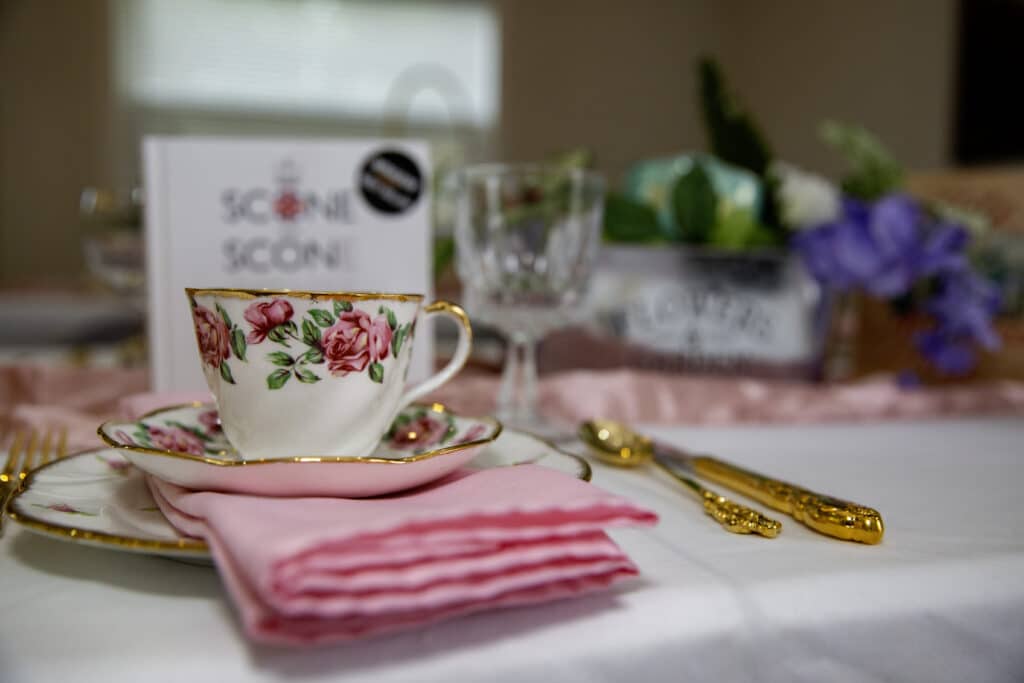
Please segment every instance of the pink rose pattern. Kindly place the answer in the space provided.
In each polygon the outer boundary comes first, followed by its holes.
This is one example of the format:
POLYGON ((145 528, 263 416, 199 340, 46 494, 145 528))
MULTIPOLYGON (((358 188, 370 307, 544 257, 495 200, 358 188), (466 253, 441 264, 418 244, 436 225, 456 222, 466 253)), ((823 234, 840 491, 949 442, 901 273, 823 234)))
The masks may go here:
POLYGON ((212 409, 203 412, 198 416, 198 420, 205 430, 207 434, 218 434, 222 432, 222 428, 220 423, 218 411, 212 409))
POLYGON ((244 313, 244 319, 251 324, 252 328, 246 338, 248 343, 256 344, 261 343, 274 328, 285 324, 290 321, 293 315, 293 308, 288 301, 281 299, 276 299, 270 302, 258 302, 249 306, 244 313))
POLYGON ((198 305, 192 308, 196 335, 202 359, 205 364, 213 368, 219 368, 222 362, 230 357, 229 331, 227 325, 216 313, 205 307, 198 305))
POLYGON ((390 440, 390 445, 396 449, 423 448, 438 444, 447 436, 451 426, 448 421, 434 418, 424 412, 392 429, 390 440))
MULTIPOLYGON (((121 429, 115 430, 114 435, 119 445, 185 453, 200 456, 220 456, 230 448, 220 428, 217 410, 206 410, 199 414, 195 421, 182 422, 175 420, 166 420, 156 424, 146 421, 134 422, 132 435, 121 429)), ((112 469, 120 471, 121 461, 105 461, 112 469)), ((130 467, 130 463, 124 460, 124 468, 130 467)))
POLYGON ((32 504, 36 507, 42 508, 53 511, 84 516, 97 516, 96 513, 87 512, 74 507, 67 503, 56 503, 47 505, 39 504, 32 504))
POLYGON ((150 443, 164 450, 202 456, 206 452, 204 443, 195 433, 180 427, 172 427, 164 428, 153 426, 147 426, 150 443))
POLYGON ((324 365, 329 376, 343 377, 352 373, 366 372, 371 381, 383 384, 385 359, 390 355, 397 358, 402 346, 412 337, 413 323, 399 325, 394 312, 386 306, 379 306, 376 317, 366 310, 357 309, 348 301, 333 301, 333 309, 314 307, 305 312, 301 320, 294 319, 294 308, 282 298, 254 303, 247 308, 244 317, 252 327, 245 339, 247 343, 258 344, 269 341, 283 348, 267 353, 267 358, 276 368, 266 378, 267 387, 272 390, 280 389, 293 378, 301 383, 311 384, 324 380, 324 375, 316 371, 316 366, 324 365))
POLYGON ((487 431, 487 426, 483 424, 475 424, 468 429, 455 443, 460 444, 468 443, 476 440, 482 437, 487 431))
POLYGON ((342 377, 352 372, 362 372, 372 363, 379 363, 387 357, 392 339, 392 331, 385 317, 381 316, 373 320, 364 310, 354 310, 340 313, 336 323, 325 331, 322 338, 323 353, 330 373, 342 377))

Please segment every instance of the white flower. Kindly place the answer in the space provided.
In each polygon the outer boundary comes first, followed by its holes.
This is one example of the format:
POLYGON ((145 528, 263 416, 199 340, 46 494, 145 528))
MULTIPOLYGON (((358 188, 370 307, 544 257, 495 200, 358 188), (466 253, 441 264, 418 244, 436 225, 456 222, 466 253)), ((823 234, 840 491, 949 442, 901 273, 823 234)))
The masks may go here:
POLYGON ((786 162, 775 162, 770 171, 778 183, 778 195, 781 211, 781 219, 784 225, 795 230, 807 229, 834 220, 840 213, 840 196, 836 187, 823 177, 803 170, 786 162))

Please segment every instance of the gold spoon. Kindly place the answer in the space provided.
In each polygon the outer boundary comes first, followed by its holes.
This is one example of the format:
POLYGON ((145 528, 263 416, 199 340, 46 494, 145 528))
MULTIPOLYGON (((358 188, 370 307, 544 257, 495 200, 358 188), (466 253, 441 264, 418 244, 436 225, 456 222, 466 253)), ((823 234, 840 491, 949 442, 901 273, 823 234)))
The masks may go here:
POLYGON ((582 423, 579 429, 579 437, 589 448, 596 458, 608 464, 620 467, 639 467, 652 463, 696 493, 702 501, 705 512, 731 533, 756 534, 769 538, 776 538, 782 527, 780 522, 762 515, 755 510, 733 502, 703 486, 697 481, 666 465, 657 458, 651 441, 612 421, 593 420, 582 423))

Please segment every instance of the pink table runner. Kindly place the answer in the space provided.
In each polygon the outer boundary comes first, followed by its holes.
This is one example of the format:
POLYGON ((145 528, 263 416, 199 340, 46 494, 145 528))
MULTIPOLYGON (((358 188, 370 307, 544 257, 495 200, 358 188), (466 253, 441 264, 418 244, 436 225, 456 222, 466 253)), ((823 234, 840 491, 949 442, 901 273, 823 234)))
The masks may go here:
MULTIPOLYGON (((888 378, 831 386, 792 382, 696 377, 637 371, 569 371, 545 377, 540 384, 541 405, 544 412, 570 420, 601 416, 636 422, 675 424, 797 423, 835 421, 853 421, 1009 414, 1024 415, 1024 383, 1009 381, 970 385, 902 389, 888 378)), ((94 430, 101 419, 126 416, 121 405, 123 398, 146 390, 148 383, 144 371, 34 367, 0 367, 0 417, 7 416, 19 425, 66 426, 69 430, 69 444, 76 449, 100 445, 94 430)), ((457 411, 475 414, 492 411, 499 381, 495 376, 465 373, 432 396, 457 411)), ((168 397, 170 402, 206 395, 201 392, 168 397)))

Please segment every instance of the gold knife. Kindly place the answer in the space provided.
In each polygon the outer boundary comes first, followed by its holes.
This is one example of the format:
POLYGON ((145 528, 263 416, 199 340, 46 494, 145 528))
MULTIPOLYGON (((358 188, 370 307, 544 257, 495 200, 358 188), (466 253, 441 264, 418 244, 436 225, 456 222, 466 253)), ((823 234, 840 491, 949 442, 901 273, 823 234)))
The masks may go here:
POLYGON ((695 474, 749 497, 765 505, 789 515, 814 531, 839 539, 869 544, 881 543, 884 532, 883 520, 879 512, 872 508, 818 493, 784 481, 776 480, 710 456, 691 454, 672 446, 651 440, 658 462, 670 467, 674 465, 688 469, 695 474))

